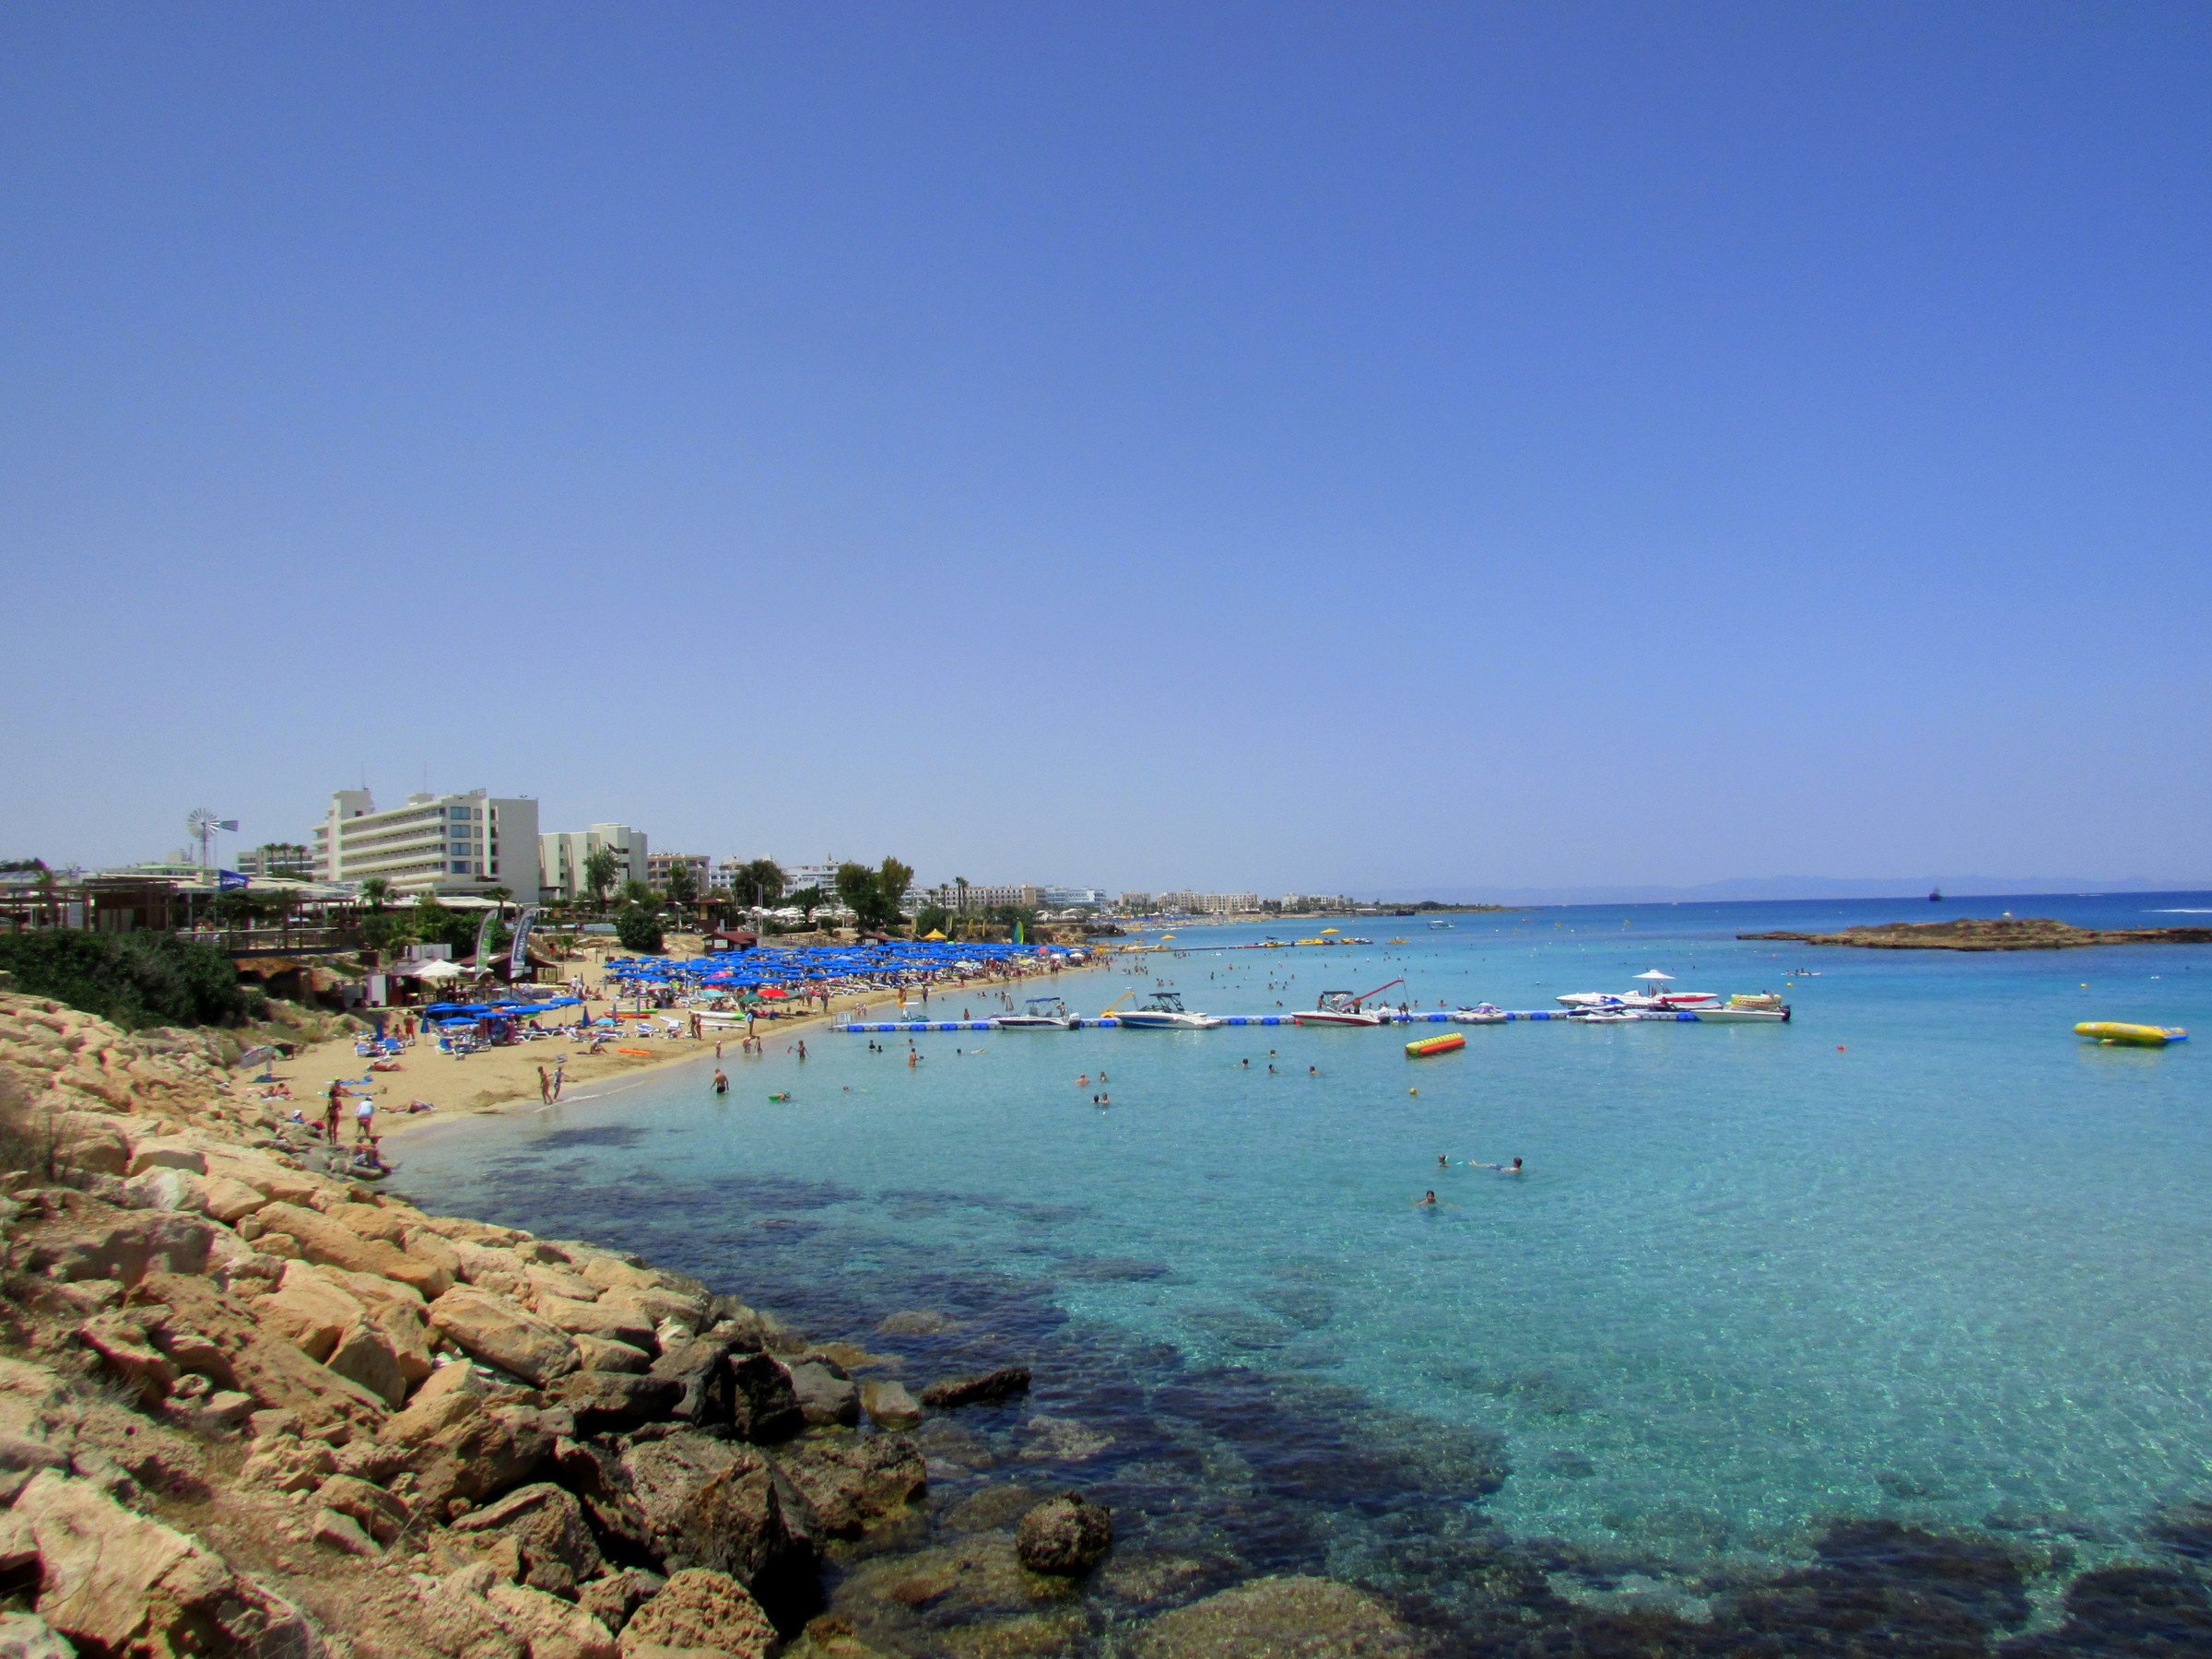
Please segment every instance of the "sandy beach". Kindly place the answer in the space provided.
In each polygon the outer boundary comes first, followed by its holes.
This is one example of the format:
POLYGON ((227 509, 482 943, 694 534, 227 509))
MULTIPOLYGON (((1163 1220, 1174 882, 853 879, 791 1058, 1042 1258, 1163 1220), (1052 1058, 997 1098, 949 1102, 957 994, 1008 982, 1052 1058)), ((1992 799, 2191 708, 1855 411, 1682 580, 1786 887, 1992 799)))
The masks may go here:
MULTIPOLYGON (((598 1055, 563 1036, 482 1050, 458 1057, 441 1053, 432 1039, 420 1039, 398 1062, 399 1070, 374 1073, 379 1135, 390 1136, 443 1120, 539 1105, 539 1069, 565 1060, 563 1099, 569 1100, 614 1077, 713 1056, 719 1043, 734 1055, 742 1032, 735 1027, 702 1039, 650 1037, 625 1030, 598 1055), (410 1101, 427 1101, 434 1111, 411 1114, 405 1110, 410 1101)), ((352 1039, 337 1039, 307 1047, 271 1068, 271 1075, 290 1088, 293 1101, 311 1121, 318 1119, 329 1083, 371 1076, 352 1039)), ((760 1018, 756 1034, 772 1051, 865 1007, 878 1018, 890 1018, 896 1000, 878 991, 831 997, 828 1008, 760 1018)), ((937 987, 931 1012, 959 1011, 961 991, 980 995, 1008 984, 1058 983, 1100 964, 1102 959, 1053 975, 975 978, 963 986, 937 987)), ((584 969, 594 1015, 607 1011, 599 967, 584 969)), ((995 998, 971 1009, 980 1018, 998 1010, 995 998)), ((679 1008, 665 1013, 681 1019, 687 1011, 679 1008)))

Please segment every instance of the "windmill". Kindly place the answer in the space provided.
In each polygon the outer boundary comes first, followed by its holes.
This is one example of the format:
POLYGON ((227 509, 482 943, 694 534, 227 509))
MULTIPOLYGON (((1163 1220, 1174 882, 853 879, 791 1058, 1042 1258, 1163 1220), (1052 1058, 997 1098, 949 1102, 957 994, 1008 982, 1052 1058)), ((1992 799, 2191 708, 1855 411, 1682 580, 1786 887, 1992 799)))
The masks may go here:
POLYGON ((239 820, 218 818, 213 810, 197 806, 187 817, 187 832, 196 840, 199 849, 199 862, 203 868, 212 867, 214 837, 218 831, 237 831, 240 827, 239 820))

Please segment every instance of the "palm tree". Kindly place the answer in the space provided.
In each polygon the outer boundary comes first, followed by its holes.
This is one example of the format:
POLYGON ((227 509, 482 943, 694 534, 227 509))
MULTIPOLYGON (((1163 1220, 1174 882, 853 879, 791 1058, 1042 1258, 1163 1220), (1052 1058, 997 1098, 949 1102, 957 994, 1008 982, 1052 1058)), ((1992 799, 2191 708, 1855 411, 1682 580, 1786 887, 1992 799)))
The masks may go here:
POLYGON ((513 898, 512 888, 503 885, 495 885, 486 889, 485 896, 492 900, 499 906, 502 918, 509 903, 513 898))
POLYGON ((392 894, 391 883, 384 877, 372 876, 362 880, 359 885, 359 897, 369 905, 371 913, 381 914, 392 894))

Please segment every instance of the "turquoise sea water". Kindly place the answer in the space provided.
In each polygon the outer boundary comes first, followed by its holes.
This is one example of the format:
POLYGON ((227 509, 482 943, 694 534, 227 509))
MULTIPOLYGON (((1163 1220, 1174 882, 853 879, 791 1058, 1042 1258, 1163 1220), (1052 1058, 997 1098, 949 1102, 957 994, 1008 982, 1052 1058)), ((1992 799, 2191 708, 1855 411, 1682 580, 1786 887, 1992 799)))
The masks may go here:
MULTIPOLYGON (((1797 1014, 1788 1027, 1637 1025, 926 1035, 910 1069, 905 1041, 808 1032, 809 1059, 731 1060, 726 1100, 690 1065, 533 1115, 442 1124, 404 1143, 401 1184, 422 1203, 639 1249, 836 1335, 917 1303, 951 1312, 966 1330, 911 1350, 915 1365, 1018 1354, 1040 1359, 1038 1399, 996 1425, 1001 1454, 1112 1490, 1140 1533, 1242 1559, 1406 1580, 1407 1532, 1518 1540, 1569 1597, 1644 1596, 1695 1614, 1713 1589, 1805 1561, 1837 1517, 1884 1518, 2005 1539, 2026 1558, 2076 1570, 2156 1554, 2160 1517, 2212 1494, 2212 947, 2134 947, 2054 953, 1871 952, 1736 941, 1735 933, 2014 910, 2107 926, 2183 924, 2212 897, 1599 908, 1359 922, 1376 945, 1272 952, 1194 948, 1145 966, 1209 1012, 1272 1012, 1403 975, 1414 1002, 1545 1007, 1562 991, 1625 989, 1653 966, 1697 991, 1784 990, 1797 1014), (2200 1041, 2154 1052, 2085 1045, 2069 1030, 2085 1018, 2194 1026, 2200 1041), (1465 1052, 1409 1062, 1406 1037, 1458 1030, 1465 1052), (1274 1498, 1300 1517, 1281 1537, 1253 1520, 1274 1498), (1522 1156, 1522 1178, 1466 1167, 1522 1156)), ((1072 1005, 1091 1012, 1144 978, 1098 971, 1065 981, 1072 1005)), ((1261 929, 1181 930, 1178 947, 1242 944, 1261 929)))

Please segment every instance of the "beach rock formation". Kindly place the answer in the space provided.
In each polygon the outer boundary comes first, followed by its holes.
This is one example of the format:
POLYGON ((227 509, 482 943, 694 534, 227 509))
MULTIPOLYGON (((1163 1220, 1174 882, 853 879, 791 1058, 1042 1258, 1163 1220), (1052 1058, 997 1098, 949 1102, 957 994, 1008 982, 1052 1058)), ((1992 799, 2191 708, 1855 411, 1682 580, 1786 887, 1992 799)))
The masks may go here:
POLYGON ((1017 1551, 1023 1565, 1035 1571, 1067 1576, 1086 1572, 1108 1553, 1113 1535, 1111 1511, 1071 1491, 1048 1500, 1026 1512, 1017 1528, 1017 1551))
POLYGON ((947 1410, 972 1405, 997 1403, 1030 1389, 1031 1379, 1030 1369, 1024 1366, 1003 1367, 985 1373, 940 1380, 925 1388, 921 1398, 922 1405, 929 1409, 947 1410))
POLYGON ((1739 934, 1738 939, 1788 941, 1814 945, 1892 949, 1943 949, 1965 951, 2004 951, 2061 949, 2109 945, 2212 943, 2212 926, 2129 929, 2089 929, 2053 919, 2005 917, 1996 919, 1960 918, 1929 923, 1897 923, 1851 927, 1829 933, 1773 932, 1739 934))
POLYGON ((1380 1599, 1335 1581, 1312 1577, 1271 1577, 1256 1580, 1159 1616, 1147 1624, 1135 1648, 1136 1659, 1394 1659, 1419 1653, 1421 1644, 1380 1599))
POLYGON ((646 1659, 646 1650, 721 1653, 735 1659, 765 1659, 776 1641, 776 1630, 759 1604, 740 1583, 724 1572, 689 1568, 672 1574, 664 1587, 629 1616, 622 1633, 621 1653, 629 1659, 646 1659))

